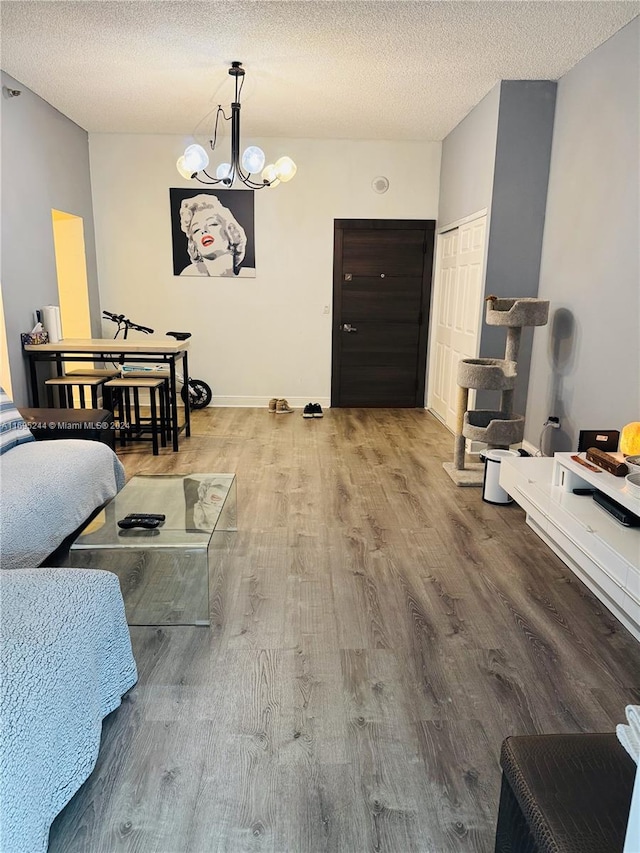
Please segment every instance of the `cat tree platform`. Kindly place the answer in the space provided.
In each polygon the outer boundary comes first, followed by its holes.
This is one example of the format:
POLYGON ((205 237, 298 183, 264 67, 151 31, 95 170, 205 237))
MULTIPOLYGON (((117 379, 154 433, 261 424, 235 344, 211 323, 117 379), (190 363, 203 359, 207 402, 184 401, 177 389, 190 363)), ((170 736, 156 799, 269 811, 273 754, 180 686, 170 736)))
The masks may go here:
POLYGON ((535 298, 487 298, 485 320, 488 325, 509 327, 542 326, 548 322, 549 302, 535 298))
POLYGON ((457 386, 468 389, 505 391, 514 389, 517 379, 517 362, 503 359, 485 358, 463 359, 459 361, 457 375, 457 386))
POLYGON ((473 441, 483 442, 491 447, 508 449, 510 445, 521 443, 524 436, 524 416, 515 414, 508 416, 502 411, 494 410, 470 410, 465 412, 462 433, 464 437, 473 441))
POLYGON ((484 463, 467 463, 464 468, 457 468, 453 462, 445 462, 441 465, 457 487, 478 487, 482 486, 484 475, 484 463))
POLYGON ((477 487, 482 485, 484 477, 484 463, 464 463, 465 448, 465 439, 486 443, 489 448, 507 448, 522 441, 524 433, 524 415, 507 415, 502 411, 496 410, 466 410, 464 416, 461 431, 455 440, 455 461, 443 463, 443 468, 458 487, 477 487))

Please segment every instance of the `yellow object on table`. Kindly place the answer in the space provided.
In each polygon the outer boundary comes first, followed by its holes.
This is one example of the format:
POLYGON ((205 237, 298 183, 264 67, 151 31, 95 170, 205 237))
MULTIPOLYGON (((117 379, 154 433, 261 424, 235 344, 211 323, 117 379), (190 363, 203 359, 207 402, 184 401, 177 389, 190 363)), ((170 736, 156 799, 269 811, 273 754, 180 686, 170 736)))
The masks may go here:
POLYGON ((623 427, 620 438, 619 447, 620 452, 627 456, 640 455, 640 422, 632 422, 623 427))

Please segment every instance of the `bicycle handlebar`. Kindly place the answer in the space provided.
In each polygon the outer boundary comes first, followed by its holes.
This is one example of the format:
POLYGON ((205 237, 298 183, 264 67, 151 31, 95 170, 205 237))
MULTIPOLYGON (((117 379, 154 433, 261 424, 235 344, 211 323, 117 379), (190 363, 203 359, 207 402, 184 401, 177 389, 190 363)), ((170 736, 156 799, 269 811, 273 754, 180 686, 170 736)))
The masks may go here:
POLYGON ((154 334, 154 329, 147 327, 143 326, 130 322, 129 327, 135 330, 142 332, 146 334, 154 334))
POLYGON ((147 334, 154 334, 154 329, 134 323, 127 318, 122 314, 117 315, 109 311, 103 310, 102 314, 106 318, 125 328, 135 330, 147 334))
POLYGON ((114 322, 120 322, 124 319, 124 315, 117 315, 103 309, 102 313, 104 317, 109 319, 114 322))

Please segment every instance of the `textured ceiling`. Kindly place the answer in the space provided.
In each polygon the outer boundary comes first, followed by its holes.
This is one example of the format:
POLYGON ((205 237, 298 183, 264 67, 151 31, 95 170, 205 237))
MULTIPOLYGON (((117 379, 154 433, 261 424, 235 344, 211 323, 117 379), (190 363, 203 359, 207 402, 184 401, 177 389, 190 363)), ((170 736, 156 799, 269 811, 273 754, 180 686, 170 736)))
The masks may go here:
MULTIPOLYGON (((242 60, 247 71, 242 99, 243 134, 294 137, 441 140, 500 79, 557 79, 640 12, 638 2, 445 2, 355 2, 300 0, 293 2, 222 0, 215 2, 144 0, 139 2, 6 0, 0 6, 2 68, 90 132, 192 133, 208 111, 232 100, 233 84, 226 71, 231 60, 242 60)), ((200 126, 200 133, 209 134, 209 121, 200 126)))

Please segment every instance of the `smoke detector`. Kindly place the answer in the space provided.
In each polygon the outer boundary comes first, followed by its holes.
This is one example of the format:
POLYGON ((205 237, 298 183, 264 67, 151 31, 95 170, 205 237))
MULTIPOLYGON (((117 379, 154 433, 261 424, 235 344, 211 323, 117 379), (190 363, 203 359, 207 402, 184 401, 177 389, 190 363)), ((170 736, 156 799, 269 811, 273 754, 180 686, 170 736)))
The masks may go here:
POLYGON ((389 181, 387 177, 383 176, 378 176, 373 179, 371 186, 375 193, 381 194, 385 193, 389 188, 389 181))

